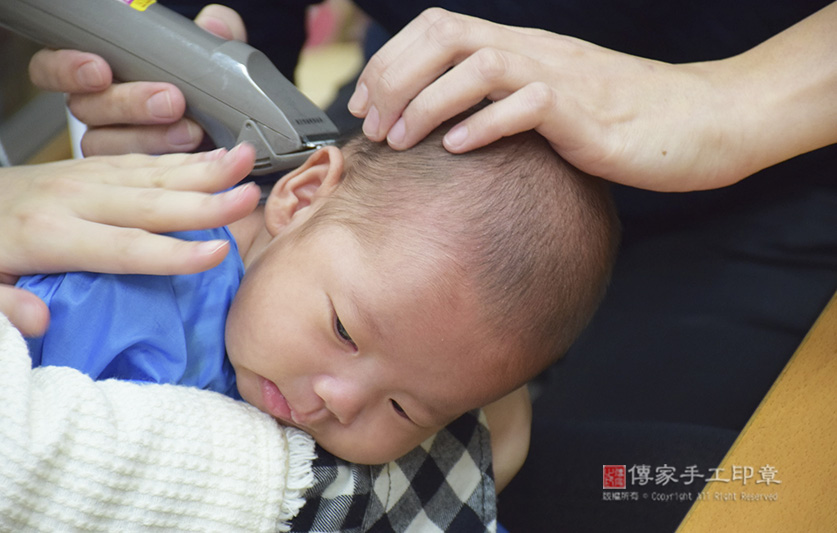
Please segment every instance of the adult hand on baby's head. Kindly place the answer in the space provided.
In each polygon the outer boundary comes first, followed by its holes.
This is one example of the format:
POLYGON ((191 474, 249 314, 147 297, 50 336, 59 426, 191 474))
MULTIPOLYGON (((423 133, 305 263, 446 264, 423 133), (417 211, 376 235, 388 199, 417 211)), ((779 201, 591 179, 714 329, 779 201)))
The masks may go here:
MULTIPOLYGON (((30 77, 37 86, 45 90, 68 93, 68 105, 73 114, 90 127, 82 139, 82 150, 85 155, 101 155, 131 153, 165 153, 190 151, 198 147, 203 138, 203 130, 193 121, 183 117, 186 105, 182 93, 172 84, 157 82, 114 83, 110 66, 99 56, 73 50, 50 50, 44 49, 34 55, 29 66, 30 77)), ((247 40, 243 22, 235 11, 220 5, 209 5, 202 10, 195 20, 199 26, 225 39, 247 40)))
POLYGON ((252 212, 258 202, 260 192, 255 184, 243 185, 226 192, 215 194, 236 184, 252 171, 255 155, 253 147, 242 145, 234 150, 195 154, 177 154, 155 157, 143 155, 110 156, 0 169, 0 310, 26 333, 37 333, 46 327, 48 313, 35 297, 10 288, 19 275, 79 270, 116 273, 181 274, 205 270, 219 263, 230 248, 225 241, 190 242, 155 234, 222 226, 238 220, 252 212))
POLYGON ((631 186, 667 191, 684 191, 727 186, 771 164, 836 141, 822 117, 833 113, 833 69, 823 69, 833 55, 833 22, 837 6, 831 6, 747 53, 724 60, 679 65, 663 63, 613 51, 577 39, 539 30, 506 26, 434 8, 424 12, 382 47, 370 60, 360 76, 348 109, 358 117, 365 117, 363 130, 372 141, 386 140, 394 149, 410 148, 441 123, 486 99, 494 102, 450 129, 444 140, 445 148, 454 153, 466 152, 512 134, 533 129, 544 135, 559 154, 583 171, 631 186), (799 98, 802 86, 815 97, 799 98), (787 131, 795 132, 791 143, 787 131))
POLYGON ((693 115, 695 107, 712 89, 699 68, 666 64, 612 51, 581 40, 535 29, 506 26, 437 9, 429 9, 408 25, 374 55, 360 76, 348 109, 365 120, 363 130, 371 140, 386 140, 395 149, 409 148, 446 120, 487 99, 493 102, 450 130, 444 140, 445 148, 454 153, 466 152, 512 134, 532 129, 540 132, 565 159, 586 172, 639 186, 659 189, 700 187, 695 183, 671 183, 672 174, 689 171, 699 164, 711 171, 716 159, 701 152, 699 144, 679 142, 684 129, 691 138, 715 125, 702 123, 693 115))

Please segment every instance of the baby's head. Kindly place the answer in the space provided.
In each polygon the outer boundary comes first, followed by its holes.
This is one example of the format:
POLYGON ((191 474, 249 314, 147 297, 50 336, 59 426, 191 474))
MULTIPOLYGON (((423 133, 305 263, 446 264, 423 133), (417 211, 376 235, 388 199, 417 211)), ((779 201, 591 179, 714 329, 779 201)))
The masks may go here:
POLYGON ((272 240, 250 265, 230 311, 227 326, 227 346, 243 398, 282 421, 308 431, 329 452, 355 463, 382 463, 401 456, 467 410, 490 403, 524 384, 566 351, 591 316, 604 291, 615 252, 618 227, 605 184, 583 175, 559 158, 542 137, 534 133, 516 135, 469 154, 452 156, 441 146, 442 127, 419 145, 403 153, 357 136, 340 149, 327 147, 277 184, 266 203, 265 223, 272 240))

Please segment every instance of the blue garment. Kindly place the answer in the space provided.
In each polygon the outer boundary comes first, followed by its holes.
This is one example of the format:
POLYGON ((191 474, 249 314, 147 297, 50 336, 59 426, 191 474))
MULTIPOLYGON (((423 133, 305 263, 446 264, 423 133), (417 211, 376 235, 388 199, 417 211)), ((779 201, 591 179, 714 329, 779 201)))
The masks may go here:
POLYGON ((227 313, 244 272, 244 266, 234 240, 226 227, 212 230, 183 232, 170 234, 185 240, 230 240, 231 250, 219 266, 198 274, 165 276, 100 274, 84 272, 29 276, 20 279, 16 286, 32 292, 44 300, 51 312, 50 327, 44 336, 27 340, 34 366, 66 366, 75 368, 98 380, 111 378, 159 383, 174 383, 212 390, 238 398, 234 373, 226 356, 224 334, 227 313))

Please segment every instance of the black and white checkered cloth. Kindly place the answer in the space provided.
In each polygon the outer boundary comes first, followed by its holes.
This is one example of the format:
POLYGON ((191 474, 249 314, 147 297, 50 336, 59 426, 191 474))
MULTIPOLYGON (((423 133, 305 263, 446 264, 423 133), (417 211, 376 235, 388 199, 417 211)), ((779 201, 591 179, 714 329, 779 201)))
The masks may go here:
POLYGON ((318 458, 314 463, 315 485, 306 494, 306 504, 291 524, 291 532, 299 533, 373 532, 377 533, 402 532, 419 532, 494 533, 496 529, 496 501, 491 458, 489 431, 483 411, 473 411, 462 416, 412 452, 398 460, 384 465, 367 466, 348 463, 338 459, 318 447, 318 458))

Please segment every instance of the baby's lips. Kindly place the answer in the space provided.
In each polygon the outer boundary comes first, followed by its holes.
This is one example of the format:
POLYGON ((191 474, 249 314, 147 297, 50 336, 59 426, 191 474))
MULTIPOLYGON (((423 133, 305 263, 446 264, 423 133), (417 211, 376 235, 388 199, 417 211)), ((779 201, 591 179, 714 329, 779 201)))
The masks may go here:
POLYGON ((262 398, 265 410, 273 417, 289 422, 293 420, 291 407, 284 396, 276 385, 271 381, 265 378, 261 377, 261 387, 262 398))

